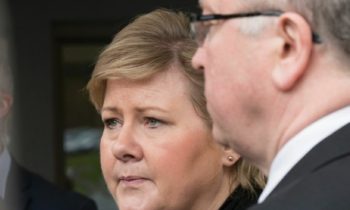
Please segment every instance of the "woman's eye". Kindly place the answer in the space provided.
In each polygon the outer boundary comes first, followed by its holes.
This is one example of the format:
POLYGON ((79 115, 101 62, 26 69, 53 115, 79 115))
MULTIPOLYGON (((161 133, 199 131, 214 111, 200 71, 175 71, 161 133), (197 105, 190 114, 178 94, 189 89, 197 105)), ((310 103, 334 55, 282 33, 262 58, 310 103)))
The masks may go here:
POLYGON ((108 119, 104 120, 104 124, 106 128, 111 129, 113 129, 117 127, 122 125, 121 121, 120 120, 115 118, 110 118, 112 119, 108 119))
POLYGON ((146 117, 145 120, 145 126, 147 126, 149 128, 156 128, 163 124, 163 121, 160 120, 155 118, 150 117, 146 117))

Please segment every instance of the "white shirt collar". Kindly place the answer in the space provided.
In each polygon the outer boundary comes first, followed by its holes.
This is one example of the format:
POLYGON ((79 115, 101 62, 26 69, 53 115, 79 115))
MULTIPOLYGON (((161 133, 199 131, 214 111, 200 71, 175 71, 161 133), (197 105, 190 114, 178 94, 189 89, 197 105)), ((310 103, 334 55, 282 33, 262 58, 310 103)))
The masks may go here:
POLYGON ((303 158, 311 149, 327 137, 343 126, 350 122, 350 105, 325 116, 319 119, 308 126, 287 142, 277 154, 274 159, 271 166, 268 178, 267 184, 259 198, 258 203, 263 202, 266 198, 291 169, 295 166, 297 162, 303 158))
POLYGON ((11 163, 11 159, 8 151, 5 147, 2 153, 0 153, 0 198, 4 198, 5 196, 6 185, 9 172, 11 163))

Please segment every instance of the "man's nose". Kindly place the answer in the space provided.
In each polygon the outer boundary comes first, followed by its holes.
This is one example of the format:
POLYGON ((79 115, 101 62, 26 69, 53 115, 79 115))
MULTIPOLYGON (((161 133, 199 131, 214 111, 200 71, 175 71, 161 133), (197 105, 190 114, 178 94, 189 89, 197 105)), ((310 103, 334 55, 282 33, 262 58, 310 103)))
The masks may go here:
POLYGON ((199 71, 203 71, 204 69, 204 61, 205 63, 204 56, 204 52, 202 48, 200 48, 202 47, 198 48, 192 58, 192 64, 193 68, 199 71))

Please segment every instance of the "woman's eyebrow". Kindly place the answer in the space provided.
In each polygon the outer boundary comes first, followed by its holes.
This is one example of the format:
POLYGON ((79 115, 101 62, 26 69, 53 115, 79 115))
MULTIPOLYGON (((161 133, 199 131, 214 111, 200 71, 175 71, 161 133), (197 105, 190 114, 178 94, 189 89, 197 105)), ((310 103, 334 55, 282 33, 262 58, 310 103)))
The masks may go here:
POLYGON ((164 113, 168 113, 169 111, 169 110, 156 106, 143 106, 141 107, 137 107, 136 110, 137 112, 141 112, 142 113, 150 110, 159 111, 164 113))
POLYGON ((107 107, 104 107, 101 109, 101 113, 104 112, 119 113, 120 113, 120 109, 116 107, 112 106, 114 107, 110 106, 105 106, 107 107))

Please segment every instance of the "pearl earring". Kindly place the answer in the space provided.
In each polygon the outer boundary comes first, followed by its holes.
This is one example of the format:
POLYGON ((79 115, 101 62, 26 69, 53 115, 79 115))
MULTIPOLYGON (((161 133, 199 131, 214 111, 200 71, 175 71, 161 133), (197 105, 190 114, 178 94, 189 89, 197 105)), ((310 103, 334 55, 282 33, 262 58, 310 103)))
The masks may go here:
POLYGON ((233 161, 234 160, 233 156, 229 156, 227 157, 229 161, 233 161))

